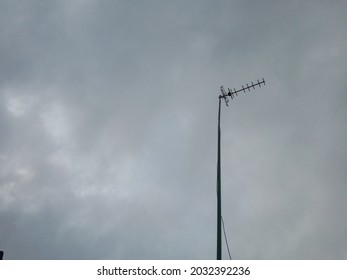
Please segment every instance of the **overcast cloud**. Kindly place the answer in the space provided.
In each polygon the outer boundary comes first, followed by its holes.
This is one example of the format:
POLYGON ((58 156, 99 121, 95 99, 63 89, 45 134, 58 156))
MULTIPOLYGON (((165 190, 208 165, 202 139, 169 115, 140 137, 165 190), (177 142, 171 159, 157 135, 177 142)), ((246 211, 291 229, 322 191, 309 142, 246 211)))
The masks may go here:
MULTIPOLYGON (((222 108, 222 178, 223 216, 233 259, 347 259, 347 174, 347 30, 347 1, 231 1, 128 1, 92 0, 12 1, 0 0, 0 249, 5 251, 4 259, 216 259, 216 178, 218 94, 220 86, 235 88, 264 77, 267 85, 239 96, 222 108)), ((223 256, 228 258, 224 245, 223 256)))

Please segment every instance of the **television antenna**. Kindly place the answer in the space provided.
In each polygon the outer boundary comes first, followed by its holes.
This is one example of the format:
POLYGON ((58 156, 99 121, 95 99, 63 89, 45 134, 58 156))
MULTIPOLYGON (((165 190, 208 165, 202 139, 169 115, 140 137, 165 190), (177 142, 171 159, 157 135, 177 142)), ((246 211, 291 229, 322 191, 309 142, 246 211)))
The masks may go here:
POLYGON ((228 88, 228 92, 225 91, 224 86, 221 86, 220 89, 222 93, 219 97, 218 121, 218 134, 217 169, 217 260, 222 260, 222 225, 223 221, 222 217, 221 198, 221 147, 220 143, 221 139, 220 116, 221 108, 221 99, 225 99, 224 100, 227 107, 229 102, 229 97, 233 98, 238 95, 239 92, 243 92, 246 93, 246 90, 251 91, 249 90, 254 89, 257 87, 261 87, 262 84, 265 85, 265 81, 263 77, 262 81, 257 80, 257 83, 251 83, 251 85, 245 84, 248 86, 244 87, 242 84, 242 88, 237 90, 234 88, 232 89, 228 88))

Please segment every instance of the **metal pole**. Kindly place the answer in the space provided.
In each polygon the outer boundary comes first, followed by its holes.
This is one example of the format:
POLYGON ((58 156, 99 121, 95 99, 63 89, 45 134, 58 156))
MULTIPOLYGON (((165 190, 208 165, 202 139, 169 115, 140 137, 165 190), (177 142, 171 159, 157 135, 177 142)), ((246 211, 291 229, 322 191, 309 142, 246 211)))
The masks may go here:
POLYGON ((220 126, 221 96, 219 99, 218 124, 218 149, 217 170, 217 260, 221 260, 222 258, 222 242, 221 219, 221 150, 220 146, 221 132, 220 126))

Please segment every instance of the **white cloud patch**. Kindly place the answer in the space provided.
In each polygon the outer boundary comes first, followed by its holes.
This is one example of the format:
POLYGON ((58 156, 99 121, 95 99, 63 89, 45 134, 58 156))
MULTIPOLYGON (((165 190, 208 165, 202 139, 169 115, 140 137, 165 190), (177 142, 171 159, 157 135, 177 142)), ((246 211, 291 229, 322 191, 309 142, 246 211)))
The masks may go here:
POLYGON ((43 125, 45 129, 52 139, 56 145, 67 145, 70 139, 70 123, 73 122, 69 118, 65 109, 64 106, 58 103, 51 104, 47 104, 44 110, 40 115, 43 125))

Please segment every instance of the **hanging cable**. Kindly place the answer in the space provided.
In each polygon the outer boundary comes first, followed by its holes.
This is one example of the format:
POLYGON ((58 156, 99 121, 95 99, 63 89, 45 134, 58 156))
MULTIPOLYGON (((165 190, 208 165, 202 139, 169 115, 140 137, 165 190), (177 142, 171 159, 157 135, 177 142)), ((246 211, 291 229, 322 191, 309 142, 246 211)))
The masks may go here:
MULTIPOLYGON (((229 258, 231 261, 232 259, 230 251, 228 242, 226 233, 225 229, 224 220, 222 216, 221 215, 221 220, 222 224, 224 237, 226 244, 228 252, 229 258)), ((216 188, 217 190, 217 187, 216 188)))
POLYGON ((225 228, 223 217, 221 217, 223 230, 224 236, 226 243, 227 248, 230 260, 232 260, 232 259, 230 251, 228 242, 226 233, 225 228))

